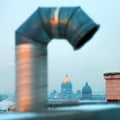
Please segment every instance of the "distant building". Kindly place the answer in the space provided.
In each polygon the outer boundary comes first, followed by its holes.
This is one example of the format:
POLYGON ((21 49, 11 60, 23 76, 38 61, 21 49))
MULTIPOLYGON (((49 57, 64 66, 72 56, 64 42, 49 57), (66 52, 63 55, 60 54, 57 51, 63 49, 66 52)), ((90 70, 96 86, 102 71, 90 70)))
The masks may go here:
POLYGON ((82 89, 82 99, 92 99, 92 90, 88 83, 86 81, 86 83, 82 89))
POLYGON ((57 94, 57 92, 58 91, 54 90, 50 93, 51 98, 56 98, 57 94))
POLYGON ((120 102, 120 73, 106 73, 105 72, 104 77, 106 81, 106 100, 109 102, 120 102))
POLYGON ((13 111, 15 110, 15 102, 8 98, 7 98, 2 101, 0 101, 0 111, 2 111, 7 112, 8 110, 13 111))
POLYGON ((73 93, 72 88, 72 84, 69 78, 68 79, 68 75, 67 74, 63 80, 62 79, 61 88, 61 92, 56 92, 58 91, 54 90, 50 93, 50 95, 48 99, 48 104, 75 104, 79 102, 77 101, 81 98, 80 97, 76 97, 76 95, 77 94, 73 93))
POLYGON ((48 99, 48 104, 75 104, 86 101, 86 100, 90 102, 97 101, 105 101, 105 95, 93 95, 92 93, 92 89, 88 83, 86 82, 87 83, 83 86, 82 91, 81 93, 81 90, 78 90, 74 93, 72 89, 72 84, 70 79, 69 79, 67 75, 66 75, 64 79, 62 80, 61 87, 61 92, 56 92, 58 91, 54 90, 50 93, 50 95, 48 99))
POLYGON ((72 84, 70 80, 67 75, 66 76, 63 80, 61 84, 61 92, 64 97, 71 98, 73 94, 72 89, 72 84))

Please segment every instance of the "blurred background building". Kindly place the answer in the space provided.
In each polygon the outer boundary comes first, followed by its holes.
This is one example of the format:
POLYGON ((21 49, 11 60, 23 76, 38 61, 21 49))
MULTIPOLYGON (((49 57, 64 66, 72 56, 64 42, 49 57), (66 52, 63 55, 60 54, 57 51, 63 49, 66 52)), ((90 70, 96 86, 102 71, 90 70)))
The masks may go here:
POLYGON ((55 90, 53 90, 50 94, 48 98, 48 104, 77 104, 85 102, 85 103, 92 102, 105 102, 106 100, 106 99, 105 95, 98 94, 94 94, 92 91, 92 89, 88 82, 86 82, 84 86, 80 89, 75 92, 73 92, 72 88, 72 86, 73 88, 72 83, 69 77, 68 76, 67 74, 63 80, 62 79, 61 88, 61 92, 59 92, 55 90))

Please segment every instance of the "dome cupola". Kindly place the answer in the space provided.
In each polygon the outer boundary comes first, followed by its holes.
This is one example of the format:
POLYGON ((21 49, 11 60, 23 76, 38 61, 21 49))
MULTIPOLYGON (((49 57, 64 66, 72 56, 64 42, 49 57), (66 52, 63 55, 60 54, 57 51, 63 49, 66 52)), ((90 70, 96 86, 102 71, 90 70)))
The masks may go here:
POLYGON ((71 82, 69 78, 68 79, 68 75, 66 75, 62 82, 63 83, 70 83, 71 82))

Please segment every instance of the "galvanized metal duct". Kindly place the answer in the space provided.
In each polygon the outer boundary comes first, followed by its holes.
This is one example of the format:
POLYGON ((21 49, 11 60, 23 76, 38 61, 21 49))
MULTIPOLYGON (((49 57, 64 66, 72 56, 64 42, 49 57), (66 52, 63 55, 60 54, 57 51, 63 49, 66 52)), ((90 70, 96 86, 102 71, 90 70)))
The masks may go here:
POLYGON ((75 50, 79 48, 85 44, 94 34, 97 30, 99 26, 88 16, 85 14, 83 10, 79 7, 63 7, 59 8, 53 7, 51 8, 39 8, 22 24, 16 31, 16 110, 19 111, 32 111, 36 112, 42 110, 47 107, 47 45, 52 39, 53 38, 63 38, 67 39, 70 44, 72 45, 75 50))

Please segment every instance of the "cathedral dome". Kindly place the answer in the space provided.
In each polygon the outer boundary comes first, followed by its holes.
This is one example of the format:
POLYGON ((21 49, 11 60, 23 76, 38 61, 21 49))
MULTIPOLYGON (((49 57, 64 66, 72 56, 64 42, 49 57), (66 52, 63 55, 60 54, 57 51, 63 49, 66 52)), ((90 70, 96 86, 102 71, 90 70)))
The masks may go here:
POLYGON ((68 75, 66 75, 62 82, 63 83, 70 83, 71 82, 69 78, 68 79, 68 75))
POLYGON ((61 87, 61 93, 65 95, 65 96, 69 96, 70 95, 71 97, 72 91, 72 84, 70 80, 67 75, 66 75, 64 79, 62 80, 61 87))
POLYGON ((92 90, 90 86, 89 86, 87 82, 84 87, 82 89, 82 94, 92 94, 92 90))

